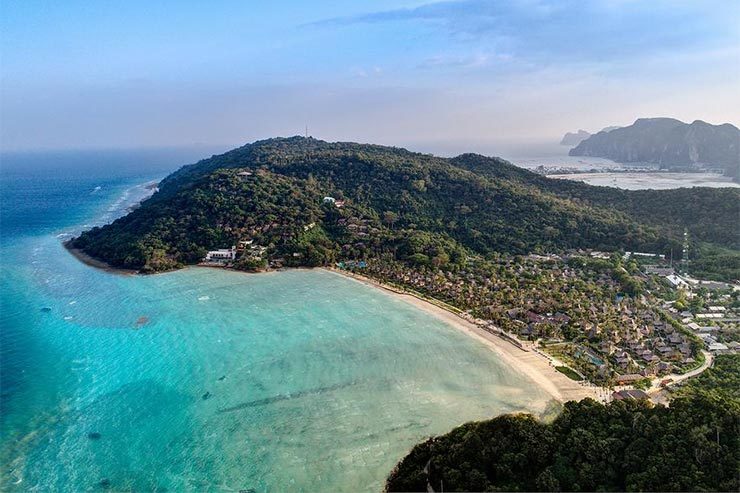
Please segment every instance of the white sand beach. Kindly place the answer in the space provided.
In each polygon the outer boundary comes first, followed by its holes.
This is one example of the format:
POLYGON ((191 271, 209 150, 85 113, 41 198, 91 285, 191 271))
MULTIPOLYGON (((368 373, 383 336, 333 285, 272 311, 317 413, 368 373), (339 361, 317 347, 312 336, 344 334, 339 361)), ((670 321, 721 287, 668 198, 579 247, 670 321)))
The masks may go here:
POLYGON ((334 269, 325 270, 383 290, 416 307, 429 313, 453 327, 477 339, 491 349, 514 369, 529 377, 536 384, 558 401, 565 402, 572 400, 580 400, 587 397, 600 400, 608 393, 604 390, 581 382, 574 381, 558 371, 547 357, 531 349, 531 345, 524 343, 524 349, 519 348, 515 344, 485 330, 472 321, 444 308, 412 294, 404 292, 364 276, 334 269))

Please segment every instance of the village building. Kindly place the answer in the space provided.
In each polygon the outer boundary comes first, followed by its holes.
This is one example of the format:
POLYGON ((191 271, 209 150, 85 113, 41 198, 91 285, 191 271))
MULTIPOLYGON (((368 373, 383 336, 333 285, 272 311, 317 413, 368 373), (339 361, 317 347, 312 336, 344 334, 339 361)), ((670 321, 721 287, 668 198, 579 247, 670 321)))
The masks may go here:
POLYGON ((673 268, 654 265, 646 265, 644 268, 645 273, 647 274, 663 276, 669 276, 674 274, 675 272, 673 268))
POLYGON ((700 314, 696 314, 696 318, 699 319, 711 319, 715 318, 720 319, 724 317, 725 316, 721 313, 698 313, 700 314))
POLYGON ((717 353, 721 354, 730 352, 728 346, 722 343, 716 342, 715 342, 708 345, 708 350, 711 352, 717 353))
POLYGON ((683 279, 679 275, 672 274, 665 277, 668 282, 673 286, 677 288, 690 289, 690 285, 683 279))

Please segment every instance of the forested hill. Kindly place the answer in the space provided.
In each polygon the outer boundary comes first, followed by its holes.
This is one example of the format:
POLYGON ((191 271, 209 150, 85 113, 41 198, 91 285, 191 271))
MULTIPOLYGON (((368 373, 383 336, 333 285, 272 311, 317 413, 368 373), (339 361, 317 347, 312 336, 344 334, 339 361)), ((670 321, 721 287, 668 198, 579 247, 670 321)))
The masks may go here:
MULTIPOLYGON (((596 187, 564 185, 513 166, 502 160, 469 155, 446 159, 395 148, 353 143, 329 143, 310 138, 294 137, 259 141, 182 168, 161 182, 160 191, 134 211, 110 225, 83 233, 72 245, 115 266, 150 271, 171 269, 200 260, 208 249, 225 248, 246 237, 267 248, 267 257, 287 265, 321 265, 341 259, 361 258, 389 252, 408 257, 418 254, 432 255, 447 263, 463 257, 465 251, 488 255, 497 252, 516 254, 558 251, 571 248, 620 249, 662 252, 678 247, 680 231, 661 227, 666 218, 657 221, 613 205, 618 199, 591 200, 586 196, 596 187), (346 202, 342 209, 322 202, 326 195, 346 202), (484 159, 480 168, 470 164, 484 159)), ((720 192, 708 190, 697 192, 700 201, 710 196, 718 200, 720 192)), ((656 199, 654 217, 661 217, 662 200, 656 199)), ((720 244, 732 241, 718 237, 720 244)), ((722 209, 731 214, 727 204, 722 209)))
POLYGON ((565 404, 563 412, 548 425, 529 415, 503 415, 487 421, 467 423, 442 436, 432 438, 415 446, 391 473, 386 486, 386 491, 427 491, 427 483, 437 491, 735 491, 740 487, 740 389, 740 354, 717 355, 714 366, 681 386, 669 407, 652 406, 649 401, 615 401, 605 406, 589 399, 565 404))
MULTIPOLYGON (((740 188, 707 188, 701 187, 660 190, 624 190, 611 187, 592 186, 582 182, 547 178, 498 159, 472 154, 465 154, 452 159, 455 165, 482 175, 494 178, 504 176, 579 204, 584 204, 597 208, 605 208, 620 211, 642 224, 647 224, 657 229, 662 236, 674 239, 679 238, 684 230, 689 232, 691 250, 691 273, 701 278, 724 280, 736 280, 740 278, 740 188)), ((674 248, 674 259, 677 252, 674 248)))
POLYGON ((428 484, 436 491, 737 491, 740 486, 738 471, 740 464, 739 406, 737 400, 725 400, 702 395, 675 399, 668 408, 662 406, 652 407, 648 401, 615 401, 605 406, 589 399, 567 402, 563 411, 551 424, 545 424, 528 415, 503 415, 488 421, 467 423, 443 436, 432 438, 416 446, 393 470, 387 482, 386 491, 428 491, 428 484))
POLYGON ((529 185, 572 201, 592 206, 619 210, 640 222, 652 225, 668 236, 678 236, 687 228, 693 240, 711 243, 740 250, 740 188, 704 188, 700 187, 660 190, 625 190, 612 187, 594 186, 577 181, 548 178, 498 159, 474 154, 465 154, 452 159, 456 166, 493 178, 502 177, 529 185))

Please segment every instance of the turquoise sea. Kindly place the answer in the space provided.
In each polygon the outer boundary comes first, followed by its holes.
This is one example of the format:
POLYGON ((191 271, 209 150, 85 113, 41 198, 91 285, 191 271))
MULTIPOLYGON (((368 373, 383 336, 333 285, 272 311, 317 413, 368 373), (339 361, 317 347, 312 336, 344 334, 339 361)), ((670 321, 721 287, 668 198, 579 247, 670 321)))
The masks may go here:
POLYGON ((489 348, 420 310, 379 290, 322 270, 300 270, 254 275, 198 267, 154 276, 118 276, 81 264, 64 250, 60 241, 83 228, 113 220, 147 194, 145 185, 184 163, 182 154, 160 155, 85 153, 49 154, 4 157, 1 170, 0 315, 0 491, 379 491, 392 466, 417 442, 467 421, 516 410, 542 411, 548 397, 527 378, 506 367, 489 348))

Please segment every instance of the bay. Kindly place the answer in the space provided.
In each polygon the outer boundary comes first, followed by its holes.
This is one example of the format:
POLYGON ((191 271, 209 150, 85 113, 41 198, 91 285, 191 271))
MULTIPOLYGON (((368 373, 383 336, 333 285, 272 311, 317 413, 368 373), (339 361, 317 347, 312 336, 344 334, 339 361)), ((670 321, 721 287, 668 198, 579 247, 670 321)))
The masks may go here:
POLYGON ((84 491, 101 489, 149 491, 287 491, 378 491, 392 466, 417 442, 467 421, 519 410, 543 411, 548 397, 526 377, 505 366, 491 350, 429 314, 388 294, 323 270, 300 270, 254 275, 197 267, 153 276, 116 275, 83 265, 64 250, 62 240, 80 229, 113 220, 143 196, 158 170, 132 165, 111 176, 68 165, 63 180, 54 179, 53 168, 39 178, 37 168, 3 174, 0 313, 1 445, 2 491, 84 491))

